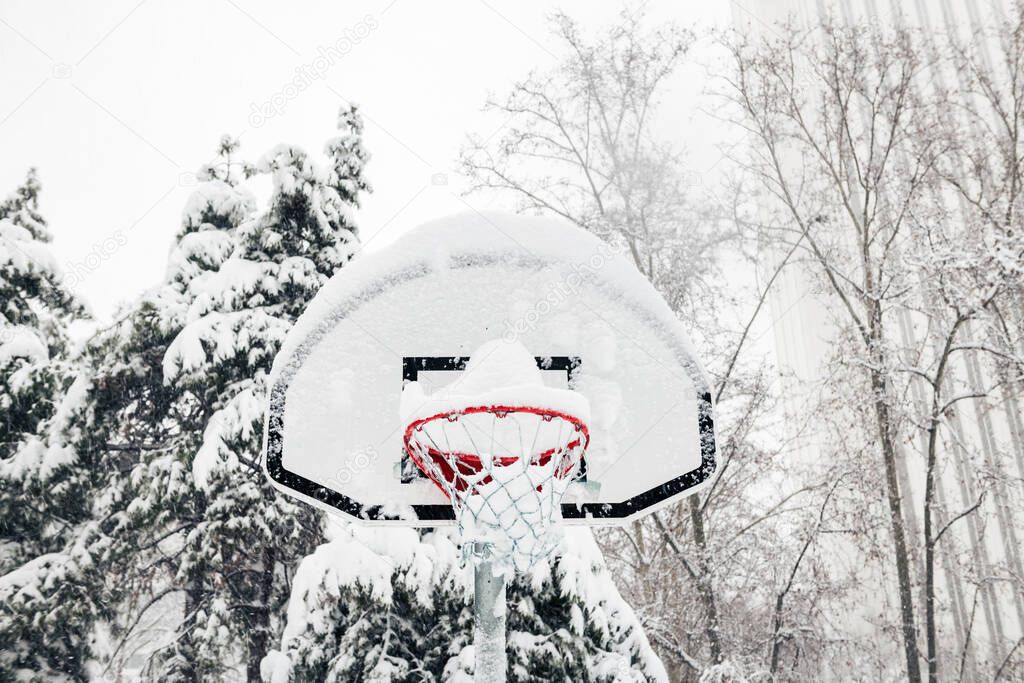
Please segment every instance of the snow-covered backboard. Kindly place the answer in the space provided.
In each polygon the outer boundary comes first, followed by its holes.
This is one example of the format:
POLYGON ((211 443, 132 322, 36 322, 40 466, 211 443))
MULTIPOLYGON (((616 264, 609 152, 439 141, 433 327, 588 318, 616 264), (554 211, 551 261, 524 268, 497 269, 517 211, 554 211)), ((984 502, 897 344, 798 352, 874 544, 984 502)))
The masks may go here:
POLYGON ((426 389, 447 384, 464 369, 469 356, 485 342, 502 338, 518 341, 534 355, 546 384, 582 393, 590 401, 590 445, 562 503, 565 523, 625 522, 695 491, 715 470, 715 445, 710 392, 679 321, 656 291, 628 260, 590 233, 558 220, 510 215, 470 213, 442 219, 414 229, 389 248, 359 255, 324 286, 288 335, 273 367, 263 466, 273 483, 284 492, 368 522, 428 526, 452 523, 455 514, 443 492, 417 470, 404 451, 399 405, 404 383, 418 380, 426 389))

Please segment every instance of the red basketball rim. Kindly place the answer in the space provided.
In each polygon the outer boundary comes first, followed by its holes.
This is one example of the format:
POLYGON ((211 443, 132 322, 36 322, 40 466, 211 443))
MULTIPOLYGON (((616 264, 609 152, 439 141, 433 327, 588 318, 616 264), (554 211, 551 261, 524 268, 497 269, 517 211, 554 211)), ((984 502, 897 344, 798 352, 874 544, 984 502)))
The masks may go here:
MULTIPOLYGON (((533 455, 530 460, 544 466, 558 450, 578 449, 581 456, 589 444, 589 431, 585 423, 577 417, 557 410, 531 406, 488 405, 471 407, 443 412, 415 420, 407 426, 404 435, 404 445, 407 453, 420 470, 448 495, 443 485, 433 478, 431 469, 420 457, 421 449, 412 446, 415 432, 425 425, 437 420, 471 414, 488 413, 501 417, 511 413, 528 413, 548 419, 560 419, 573 426, 580 436, 560 447, 554 447, 533 455)), ((479 454, 454 451, 448 452, 424 445, 423 449, 446 478, 460 491, 466 490, 468 482, 463 478, 477 473, 483 468, 479 454), (451 464, 454 460, 458 472, 454 471, 451 464)), ((497 466, 508 466, 521 459, 521 455, 496 458, 497 466)), ((576 464, 575 459, 568 463, 568 467, 560 466, 555 476, 563 479, 576 464)))

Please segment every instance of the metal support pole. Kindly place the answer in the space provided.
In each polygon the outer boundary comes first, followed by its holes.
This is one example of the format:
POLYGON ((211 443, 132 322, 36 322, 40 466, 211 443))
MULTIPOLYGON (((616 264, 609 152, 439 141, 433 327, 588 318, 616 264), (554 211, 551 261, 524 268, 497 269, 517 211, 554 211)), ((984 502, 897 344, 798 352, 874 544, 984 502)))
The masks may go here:
POLYGON ((507 672, 506 634, 506 584, 504 575, 494 575, 493 548, 490 543, 474 543, 472 548, 475 584, 474 603, 474 621, 475 679, 476 683, 505 683, 507 672))

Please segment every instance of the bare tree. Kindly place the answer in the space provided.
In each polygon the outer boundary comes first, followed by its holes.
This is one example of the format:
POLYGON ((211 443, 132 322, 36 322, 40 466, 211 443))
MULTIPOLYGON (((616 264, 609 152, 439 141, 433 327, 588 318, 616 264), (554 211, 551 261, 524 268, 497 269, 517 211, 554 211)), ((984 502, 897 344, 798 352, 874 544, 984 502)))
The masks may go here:
POLYGON ((670 26, 654 33, 642 30, 642 15, 623 13, 621 20, 596 42, 588 43, 573 20, 563 13, 553 17, 554 30, 568 51, 567 61, 553 74, 534 74, 513 86, 506 100, 488 100, 486 108, 509 121, 499 141, 471 139, 461 158, 474 190, 506 191, 517 197, 522 208, 552 212, 628 250, 637 267, 666 293, 688 289, 676 280, 696 271, 692 264, 708 261, 717 237, 701 229, 698 217, 688 218, 694 206, 686 200, 680 152, 652 135, 653 118, 662 86, 679 64, 693 40, 693 34, 670 26))
POLYGON ((925 147, 903 167, 896 158, 908 127, 923 107, 914 95, 913 78, 920 65, 902 36, 890 42, 872 41, 861 32, 825 27, 820 36, 790 31, 780 40, 753 45, 744 41, 731 42, 732 73, 726 76, 725 94, 740 113, 731 121, 749 132, 754 147, 749 158, 742 161, 784 211, 781 225, 771 230, 769 238, 787 244, 799 244, 843 310, 842 322, 852 328, 872 403, 877 441, 885 476, 885 491, 899 592, 902 631, 908 678, 921 679, 911 577, 911 564, 897 464, 897 438, 890 371, 894 362, 884 320, 893 294, 906 290, 893 265, 915 201, 924 189, 928 171, 934 164, 935 150, 925 147))
POLYGON ((981 250, 991 279, 1001 291, 989 304, 991 323, 984 331, 985 350, 1001 360, 1001 369, 1009 374, 1017 394, 1024 387, 1019 383, 1024 375, 1024 311, 1019 304, 1024 293, 1024 231, 1021 227, 1024 216, 1024 1, 1012 2, 1010 15, 1003 23, 980 32, 965 44, 955 46, 956 52, 950 68, 961 87, 949 101, 954 115, 946 119, 950 150, 940 168, 941 177, 953 190, 959 202, 966 233, 981 250), (994 57, 990 57, 984 48, 995 47, 994 57))
MULTIPOLYGON (((978 147, 961 143, 977 125, 948 116, 949 103, 965 93, 942 91, 936 78, 927 83, 923 77, 950 66, 937 60, 920 35, 902 29, 884 32, 826 24, 806 31, 780 27, 781 38, 755 42, 741 38, 725 41, 731 55, 731 70, 723 79, 723 93, 735 113, 727 120, 747 131, 753 147, 735 160, 757 179, 766 196, 765 239, 784 249, 793 249, 823 301, 834 311, 842 381, 831 386, 854 409, 866 395, 871 407, 866 434, 881 461, 907 677, 918 681, 922 675, 914 581, 916 554, 922 549, 925 657, 928 678, 938 680, 940 653, 937 625, 936 575, 939 544, 952 526, 982 509, 985 489, 958 509, 940 501, 937 479, 943 457, 957 438, 949 417, 961 401, 992 398, 1003 380, 979 384, 960 377, 965 355, 980 348, 972 339, 971 328, 1007 330, 998 313, 1015 285, 999 265, 996 242, 1008 239, 1016 200, 1013 176, 1020 156, 1016 139, 1003 139, 998 178, 974 177, 964 182, 964 168, 990 166, 964 152, 978 147), (913 508, 901 443, 920 435, 924 482, 920 509, 913 508), (942 177, 990 222, 989 237, 964 222, 960 206, 950 202, 942 177), (1002 187, 994 198, 989 185, 1002 187), (923 530, 913 522, 921 515, 923 530)), ((983 92, 994 92, 994 83, 976 75, 974 81, 983 92)), ((1019 30, 1005 33, 1005 46, 1021 38, 1019 30)), ((1019 71, 1020 59, 1007 58, 1008 64, 1019 71)), ((1005 347, 995 354, 1012 356, 1005 347)), ((1002 125, 1009 136, 1015 126, 1002 125)))

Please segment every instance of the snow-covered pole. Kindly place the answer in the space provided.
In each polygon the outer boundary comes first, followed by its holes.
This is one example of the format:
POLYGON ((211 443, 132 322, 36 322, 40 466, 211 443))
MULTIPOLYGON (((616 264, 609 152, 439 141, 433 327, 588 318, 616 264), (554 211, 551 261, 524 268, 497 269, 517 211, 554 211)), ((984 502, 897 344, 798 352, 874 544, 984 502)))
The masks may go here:
POLYGON ((506 582, 504 573, 495 573, 492 543, 475 542, 472 549, 475 581, 474 608, 475 683, 505 683, 507 671, 506 636, 506 582))

